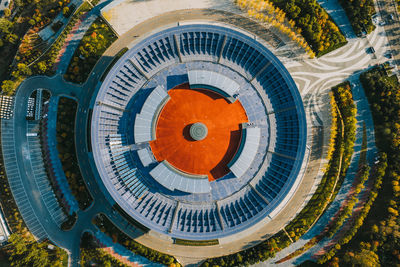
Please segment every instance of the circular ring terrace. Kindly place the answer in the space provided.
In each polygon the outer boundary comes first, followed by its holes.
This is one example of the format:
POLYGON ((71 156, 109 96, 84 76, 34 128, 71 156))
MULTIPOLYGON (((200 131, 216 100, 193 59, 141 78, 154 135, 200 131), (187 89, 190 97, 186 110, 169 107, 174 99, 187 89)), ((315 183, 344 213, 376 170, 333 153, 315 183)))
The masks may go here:
MULTIPOLYGON (((301 179, 300 170, 303 163, 306 143, 306 119, 302 101, 296 86, 284 66, 269 50, 254 39, 241 32, 221 26, 196 24, 174 27, 158 32, 138 43, 117 62, 104 81, 97 96, 92 118, 91 135, 94 159, 101 178, 111 196, 122 209, 140 223, 151 229, 175 238, 202 240, 221 238, 241 232, 260 222, 265 222, 277 215, 291 197, 301 179), (153 157, 149 143, 156 139, 154 135, 154 123, 161 108, 169 99, 169 90, 184 82, 195 88, 218 89, 232 104, 239 100, 246 111, 249 121, 241 126, 242 133, 241 144, 233 159, 227 165, 229 172, 223 178, 211 181, 205 177, 194 177, 174 171, 167 162, 157 162, 153 157), (230 90, 216 85, 218 81, 222 81, 230 90), (215 77, 208 80, 203 77, 215 77)), ((194 138, 207 138, 206 128, 199 127, 200 135, 194 130, 194 138)))

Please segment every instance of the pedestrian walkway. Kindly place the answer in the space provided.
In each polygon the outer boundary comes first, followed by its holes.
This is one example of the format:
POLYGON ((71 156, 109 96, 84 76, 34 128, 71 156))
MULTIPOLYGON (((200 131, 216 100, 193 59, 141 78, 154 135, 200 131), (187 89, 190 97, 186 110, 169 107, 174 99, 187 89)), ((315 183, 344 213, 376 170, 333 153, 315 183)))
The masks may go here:
MULTIPOLYGON (((347 219, 345 221, 342 226, 334 236, 323 241, 314 249, 317 250, 312 257, 313 260, 317 260, 321 256, 322 256, 326 253, 342 239, 348 232, 354 224, 354 222, 358 217, 362 211, 365 204, 369 198, 369 194, 373 184, 373 180, 371 176, 370 176, 368 181, 364 184, 365 188, 361 191, 357 197, 358 201, 354 208, 351 216, 347 219)), ((352 190, 354 191, 354 187, 352 190)))
POLYGON ((128 260, 133 263, 135 263, 139 266, 149 267, 153 267, 164 266, 164 265, 157 263, 151 261, 146 258, 133 253, 133 252, 127 249, 123 246, 118 243, 114 243, 111 238, 99 230, 95 233, 95 237, 98 241, 99 243, 102 247, 108 247, 112 248, 112 251, 128 260))
POLYGON ((94 21, 98 18, 98 10, 95 8, 90 11, 86 13, 80 18, 66 38, 64 45, 60 51, 56 61, 55 68, 57 68, 57 73, 65 73, 74 54, 79 45, 81 40, 94 21))
MULTIPOLYGON (((72 51, 69 49, 67 49, 70 44, 70 42, 74 42, 73 41, 78 34, 79 36, 78 32, 79 28, 82 23, 82 21, 86 18, 88 14, 86 13, 80 17, 66 37, 63 44, 62 48, 60 49, 56 58, 55 63, 53 67, 54 70, 57 70, 57 73, 61 73, 63 72, 59 70, 61 69, 62 70, 66 64, 65 70, 69 63, 69 60, 68 63, 63 62, 65 54, 67 58, 68 57, 72 57, 74 50, 72 51), (61 65, 60 67, 59 69, 59 65, 61 65), (69 54, 72 53, 71 55, 69 54)), ((82 39, 83 35, 79 37, 82 39)))
MULTIPOLYGON (((60 12, 53 20, 54 23, 52 23, 48 25, 41 30, 40 30, 38 34, 41 38, 43 40, 47 41, 49 44, 55 41, 60 34, 61 34, 68 22, 73 16, 72 14, 69 18, 66 18, 63 14, 63 12, 60 12), (56 33, 52 30, 52 26, 53 26, 55 22, 62 22, 64 26, 60 28, 56 33)), ((70 6, 75 5, 76 9, 75 8, 75 12, 85 0, 71 0, 70 4, 67 6, 72 7, 70 6)))
POLYGON ((336 24, 342 32, 346 39, 353 39, 357 37, 354 32, 351 25, 349 20, 344 10, 337 0, 317 0, 319 4, 323 7, 332 18, 336 24))
MULTIPOLYGON (((44 165, 40 140, 38 136, 31 135, 27 137, 27 138, 33 172, 35 181, 39 189, 42 198, 53 219, 59 227, 67 218, 60 206, 55 196, 51 186, 48 179, 44 165)), ((39 123, 36 121, 28 121, 27 124, 28 133, 39 133, 39 123)))

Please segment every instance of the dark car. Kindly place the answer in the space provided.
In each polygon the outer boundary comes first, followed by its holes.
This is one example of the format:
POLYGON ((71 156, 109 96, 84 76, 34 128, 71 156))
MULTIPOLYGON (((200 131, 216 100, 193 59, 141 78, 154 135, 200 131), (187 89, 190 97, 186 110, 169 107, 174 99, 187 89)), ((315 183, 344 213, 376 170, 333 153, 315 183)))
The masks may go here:
POLYGON ((366 51, 368 54, 375 53, 375 49, 372 47, 370 47, 366 49, 366 51))

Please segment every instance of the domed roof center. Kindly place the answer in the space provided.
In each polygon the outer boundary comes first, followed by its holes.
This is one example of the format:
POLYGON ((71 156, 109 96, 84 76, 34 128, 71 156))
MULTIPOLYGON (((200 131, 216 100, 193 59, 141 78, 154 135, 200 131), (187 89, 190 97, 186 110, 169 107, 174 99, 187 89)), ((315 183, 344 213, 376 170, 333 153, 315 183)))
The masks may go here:
POLYGON ((190 134, 191 138, 197 141, 203 140, 207 136, 208 132, 206 125, 200 122, 198 122, 191 125, 190 130, 190 134))

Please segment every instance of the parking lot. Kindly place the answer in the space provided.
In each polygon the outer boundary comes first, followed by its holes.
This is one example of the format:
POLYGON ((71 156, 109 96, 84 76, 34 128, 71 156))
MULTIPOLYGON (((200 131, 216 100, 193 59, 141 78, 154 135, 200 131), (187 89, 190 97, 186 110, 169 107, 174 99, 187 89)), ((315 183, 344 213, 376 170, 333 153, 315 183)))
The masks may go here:
POLYGON ((378 0, 377 3, 380 10, 376 10, 378 13, 378 15, 373 17, 374 23, 384 27, 390 45, 387 49, 388 51, 383 55, 386 57, 390 64, 396 64, 398 68, 400 64, 400 19, 397 11, 397 7, 395 1, 391 0, 378 0))
MULTIPOLYGON (((61 226, 62 222, 66 220, 67 218, 58 203, 48 179, 43 161, 41 147, 38 135, 37 136, 32 135, 27 137, 31 160, 32 167, 35 181, 39 190, 43 201, 51 216, 58 226, 61 226)), ((39 123, 35 121, 28 121, 27 124, 28 133, 39 133, 39 123)))
MULTIPOLYGON (((14 128, 13 121, 7 120, 1 120, 2 136, 3 156, 7 174, 8 180, 13 193, 14 198, 19 208, 19 210, 25 222, 29 229, 36 238, 40 240, 46 238, 47 238, 47 234, 42 226, 33 210, 22 182, 19 168, 17 162, 16 155, 15 151, 16 149, 14 141, 14 128)), ((30 194, 33 192, 29 192, 30 194)))

